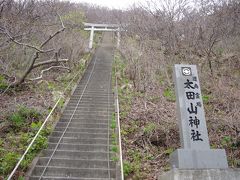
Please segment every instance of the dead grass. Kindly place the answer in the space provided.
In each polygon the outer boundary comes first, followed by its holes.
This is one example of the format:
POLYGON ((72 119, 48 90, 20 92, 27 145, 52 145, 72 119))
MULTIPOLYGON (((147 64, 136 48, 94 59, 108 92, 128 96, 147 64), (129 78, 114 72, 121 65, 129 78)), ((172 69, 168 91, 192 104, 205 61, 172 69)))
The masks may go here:
MULTIPOLYGON (((179 132, 176 117, 176 112, 174 99, 170 92, 166 92, 166 90, 170 91, 172 87, 166 81, 171 78, 172 68, 160 70, 160 78, 156 78, 157 81, 149 77, 148 82, 148 86, 145 92, 140 95, 136 95, 137 89, 132 88, 130 93, 135 94, 129 106, 129 111, 125 113, 121 118, 122 128, 123 150, 123 158, 130 170, 125 173, 126 179, 157 179, 158 174, 170 169, 169 159, 169 155, 176 149, 180 147, 179 132), (165 76, 167 71, 168 77, 165 76)), ((240 76, 239 72, 240 66, 240 57, 236 55, 223 55, 213 66, 214 73, 212 77, 206 65, 202 64, 198 57, 194 57, 191 61, 184 63, 197 64, 199 72, 200 82, 202 90, 208 130, 210 141, 211 148, 224 148, 227 153, 229 167, 240 168, 240 124, 239 120, 240 116, 240 76)), ((125 106, 124 97, 129 95, 126 93, 120 97, 120 110, 122 105, 125 106)), ((165 67, 172 67, 174 63, 182 63, 181 62, 169 61, 165 67)), ((125 53, 126 63, 128 63, 128 54, 125 53)), ((146 82, 146 78, 142 81, 138 81, 138 83, 146 82)), ((129 74, 125 73, 124 76, 129 78, 129 74)), ((145 67, 139 66, 140 69, 145 67)), ((159 59, 160 63, 163 60, 159 59)), ((143 61, 148 59, 142 59, 143 61)))

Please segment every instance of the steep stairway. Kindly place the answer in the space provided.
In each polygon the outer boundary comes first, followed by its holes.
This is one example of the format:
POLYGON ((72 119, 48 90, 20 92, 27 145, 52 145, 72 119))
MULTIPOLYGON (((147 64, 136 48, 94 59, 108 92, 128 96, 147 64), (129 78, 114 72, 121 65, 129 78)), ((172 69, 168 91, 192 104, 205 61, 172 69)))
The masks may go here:
POLYGON ((114 113, 113 100, 113 96, 111 84, 111 76, 113 56, 113 50, 109 35, 105 33, 103 40, 102 45, 98 48, 85 73, 70 99, 58 123, 49 138, 49 145, 47 149, 43 151, 29 177, 30 180, 50 179, 55 180, 61 180, 66 179, 70 180, 99 179, 116 179, 116 163, 111 160, 111 131, 110 124, 113 111, 114 113))

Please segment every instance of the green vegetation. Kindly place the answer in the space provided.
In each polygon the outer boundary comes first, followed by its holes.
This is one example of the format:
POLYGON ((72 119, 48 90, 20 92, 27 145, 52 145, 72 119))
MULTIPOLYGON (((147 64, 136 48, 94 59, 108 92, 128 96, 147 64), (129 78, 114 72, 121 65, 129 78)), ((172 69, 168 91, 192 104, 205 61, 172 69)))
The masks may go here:
POLYGON ((163 93, 163 96, 166 97, 167 100, 171 102, 175 102, 176 101, 176 97, 174 92, 172 88, 166 88, 163 93))
MULTIPOLYGON (((212 145, 211 143, 211 148, 213 148, 218 149, 216 148, 224 149, 228 152, 233 152, 237 151, 240 147, 240 140, 231 135, 225 135, 223 136, 222 136, 220 140, 220 144, 217 144, 215 141, 212 145)), ((235 167, 239 168, 240 166, 240 159, 238 156, 237 158, 233 156, 228 156, 228 160, 229 166, 234 167, 235 167)), ((225 130, 221 130, 221 132, 223 131, 225 130)))
POLYGON ((4 91, 7 87, 8 86, 6 81, 3 75, 0 74, 0 91, 4 91))
POLYGON ((123 170, 124 168, 124 174, 126 177, 130 175, 132 172, 133 174, 133 179, 139 179, 144 177, 143 171, 142 173, 141 170, 143 164, 142 163, 145 158, 138 150, 133 150, 129 149, 127 152, 127 155, 130 160, 131 158, 131 161, 124 161, 124 165, 123 170))
POLYGON ((138 129, 139 131, 139 124, 137 122, 139 121, 135 120, 132 120, 134 121, 131 121, 129 125, 122 124, 121 135, 124 136, 125 136, 132 133, 137 132, 138 129))
POLYGON ((114 129, 116 128, 116 121, 111 121, 111 128, 114 129))
MULTIPOLYGON (((13 169, 20 157, 26 149, 29 144, 41 126, 42 122, 43 115, 35 109, 24 106, 19 106, 16 112, 11 113, 8 118, 10 124, 11 130, 10 128, 5 138, 1 138, 0 143, 0 174, 6 176, 13 169)), ((50 134, 51 130, 50 126, 48 126, 42 130, 40 134, 35 141, 35 142, 22 162, 19 169, 26 170, 32 161, 39 152, 41 150, 47 147, 47 136, 50 134)))
POLYGON ((25 128, 24 124, 25 125, 30 123, 29 122, 39 121, 39 120, 42 116, 37 110, 30 108, 28 108, 24 106, 19 106, 18 110, 9 116, 8 119, 10 123, 12 128, 17 131, 21 129, 21 128, 25 128))
POLYGON ((118 148, 115 144, 113 147, 112 145, 111 151, 117 153, 118 152, 118 148))
POLYGON ((116 122, 115 113, 112 113, 111 126, 110 126, 112 130, 111 138, 112 142, 111 140, 111 145, 112 145, 110 150, 112 151, 110 152, 116 153, 110 158, 114 161, 115 161, 119 160, 118 155, 119 150, 118 147, 117 133, 116 130, 117 126, 116 122))
POLYGON ((130 173, 132 173, 134 169, 133 168, 130 162, 126 161, 124 161, 123 166, 124 175, 126 178, 129 174, 130 176, 130 173))
POLYGON ((20 156, 20 154, 15 152, 8 152, 1 150, 0 167, 0 174, 7 175, 12 169, 16 164, 18 160, 18 159, 20 156))
MULTIPOLYGON (((118 92, 120 104, 120 116, 121 120, 127 119, 128 115, 130 112, 131 108, 134 98, 138 97, 142 97, 142 93, 134 91, 134 90, 132 86, 132 81, 130 81, 125 71, 126 69, 126 65, 125 61, 117 51, 114 56, 113 73, 114 71, 113 76, 118 78, 118 92)), ((124 160, 123 165, 124 176, 127 178, 127 177, 131 177, 133 179, 140 179, 144 178, 144 174, 141 172, 142 164, 143 160, 147 158, 151 158, 153 157, 148 157, 144 155, 140 152, 136 150, 136 151, 129 149, 125 155, 126 156, 128 160, 124 160)), ((124 145, 128 140, 128 135, 130 135, 134 133, 139 131, 139 125, 140 125, 138 120, 132 120, 127 123, 129 124, 122 123, 121 126, 121 137, 123 140, 124 145)), ((150 132, 150 131, 154 130, 154 124, 150 124, 145 127, 143 131, 146 133, 150 132)))
POLYGON ((133 99, 136 95, 140 95, 140 93, 134 93, 133 89, 131 88, 132 86, 128 78, 125 73, 126 65, 124 62, 124 60, 122 59, 120 54, 116 52, 114 56, 113 73, 114 71, 113 75, 114 79, 116 76, 118 79, 118 91, 119 99, 121 107, 120 106, 121 111, 120 112, 120 116, 121 118, 125 118, 130 110, 131 108, 131 104, 133 99), (115 71, 116 68, 116 73, 115 71))
POLYGON ((168 156, 170 156, 170 154, 174 152, 174 148, 169 148, 165 150, 164 153, 165 154, 168 156))
POLYGON ((94 48, 98 47, 100 40, 101 42, 102 36, 102 32, 98 31, 100 32, 95 32, 94 35, 93 48, 94 48))
MULTIPOLYGON (((45 117, 45 114, 47 114, 52 110, 52 106, 48 107, 45 112, 41 112, 34 108, 30 108, 23 105, 19 105, 14 112, 9 113, 6 119, 8 123, 9 128, 4 137, 0 138, 0 176, 6 177, 11 171, 14 167, 19 158, 23 153, 41 126, 42 125, 42 121, 45 117)), ((20 165, 19 171, 26 171, 31 163, 32 161, 41 150, 47 148, 47 136, 51 133, 53 121, 58 118, 58 114, 63 106, 65 102, 65 98, 69 95, 72 89, 76 83, 80 75, 82 74, 86 67, 87 62, 91 57, 91 53, 86 53, 79 62, 77 66, 72 69, 72 73, 66 73, 61 76, 57 76, 57 81, 52 80, 44 81, 37 86, 39 87, 30 86, 36 93, 45 95, 47 91, 52 93, 51 97, 50 102, 56 102, 59 97, 63 96, 63 92, 73 78, 80 69, 80 74, 73 82, 64 95, 66 97, 61 99, 48 124, 42 130, 35 142, 29 151, 20 165)), ((18 178, 21 179, 21 176, 18 178)))
MULTIPOLYGON (((117 121, 116 123, 115 113, 112 113, 111 124, 111 126, 110 126, 113 131, 115 131, 117 127, 117 121)), ((113 133, 113 136, 115 136, 115 133, 113 133)))
MULTIPOLYGON (((20 165, 23 170, 26 170, 32 161, 35 157, 42 149, 46 149, 48 145, 47 142, 47 136, 51 133, 49 132, 51 131, 45 130, 40 133, 40 134, 37 138, 31 149, 30 149, 28 153, 25 157, 21 164, 22 165, 20 165)), ((31 135, 35 135, 36 134, 29 134, 31 141, 33 137, 33 136, 31 138, 31 135)))
MULTIPOLYGON (((5 137, 0 138, 0 174, 4 176, 10 173, 10 172, 16 164, 17 160, 21 156, 36 133, 41 126, 44 113, 40 113, 37 109, 31 108, 25 106, 21 105, 16 107, 16 111, 10 113, 6 118, 10 128, 9 127, 5 137)), ((47 147, 47 137, 51 131, 51 125, 47 125, 42 131, 29 151, 25 158, 22 162, 20 166, 20 170, 26 170, 34 158, 39 152, 41 150, 47 147)), ((72 74, 66 73, 66 76, 59 76, 60 82, 62 83, 57 83, 53 81, 49 81, 46 83, 41 83, 38 89, 34 89, 39 93, 45 94, 47 91, 58 92, 62 92, 69 82, 74 77, 76 71, 80 71, 77 66, 76 69, 72 74)), ((61 99, 59 106, 60 110, 63 107, 65 99, 61 99)), ((81 60, 80 64, 82 72, 83 71, 86 61, 83 64, 81 60)), ((69 87, 69 91, 73 87, 74 83, 69 87)), ((86 58, 90 58, 90 55, 83 57, 86 58)), ((53 97, 55 102, 57 97, 53 97)), ((51 107, 48 108, 51 110, 51 107)), ((75 83, 77 79, 76 77, 75 83)))
POLYGON ((149 123, 145 126, 143 130, 145 134, 149 134, 153 132, 156 128, 156 124, 152 122, 150 123, 149 123))
POLYGON ((160 97, 158 96, 150 96, 149 99, 151 102, 155 103, 159 101, 160 99, 160 97))
POLYGON ((209 95, 202 95, 202 99, 204 104, 208 104, 211 98, 211 96, 209 95))
POLYGON ((111 157, 111 160, 115 162, 118 162, 119 160, 120 159, 116 156, 111 157))

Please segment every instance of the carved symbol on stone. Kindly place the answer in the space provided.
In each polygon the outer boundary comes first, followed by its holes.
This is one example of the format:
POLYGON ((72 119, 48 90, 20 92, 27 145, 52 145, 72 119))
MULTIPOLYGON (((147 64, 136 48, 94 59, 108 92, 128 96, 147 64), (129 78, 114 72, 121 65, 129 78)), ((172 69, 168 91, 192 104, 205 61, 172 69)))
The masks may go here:
POLYGON ((191 76, 192 74, 191 68, 189 67, 182 67, 182 74, 185 76, 191 76))

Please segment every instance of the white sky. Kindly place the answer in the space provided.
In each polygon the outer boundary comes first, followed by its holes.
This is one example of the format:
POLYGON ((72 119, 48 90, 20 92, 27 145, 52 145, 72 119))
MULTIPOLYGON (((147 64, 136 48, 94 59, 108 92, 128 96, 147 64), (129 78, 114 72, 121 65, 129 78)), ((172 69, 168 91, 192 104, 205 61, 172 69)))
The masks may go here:
POLYGON ((125 9, 131 5, 135 3, 143 3, 147 0, 70 0, 68 1, 75 2, 85 2, 91 4, 95 4, 100 6, 104 6, 110 8, 121 9, 125 9))

